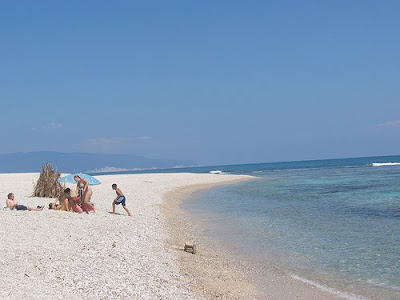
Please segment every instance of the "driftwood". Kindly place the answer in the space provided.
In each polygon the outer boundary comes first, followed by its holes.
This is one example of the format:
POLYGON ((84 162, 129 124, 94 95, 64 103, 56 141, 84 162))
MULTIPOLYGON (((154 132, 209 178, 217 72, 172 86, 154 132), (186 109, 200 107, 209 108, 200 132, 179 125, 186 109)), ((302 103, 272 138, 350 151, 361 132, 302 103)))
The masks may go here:
POLYGON ((50 163, 46 163, 43 167, 38 180, 34 187, 34 191, 32 195, 34 197, 43 197, 54 198, 59 196, 64 188, 58 180, 60 177, 60 173, 56 172, 53 168, 50 163))

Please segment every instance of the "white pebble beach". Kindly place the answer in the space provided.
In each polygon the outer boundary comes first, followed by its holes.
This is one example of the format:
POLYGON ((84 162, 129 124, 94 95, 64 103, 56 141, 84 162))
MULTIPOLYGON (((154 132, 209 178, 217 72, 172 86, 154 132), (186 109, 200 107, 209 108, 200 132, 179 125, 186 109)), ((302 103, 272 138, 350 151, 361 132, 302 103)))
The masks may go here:
MULTIPOLYGON (((226 283, 219 287, 213 286, 213 269, 210 265, 210 255, 218 267, 218 259, 222 259, 226 270, 235 267, 229 265, 228 256, 219 258, 214 255, 199 242, 198 254, 194 255, 183 251, 184 240, 193 236, 194 230, 185 231, 187 224, 178 207, 183 195, 197 189, 249 179, 249 176, 180 173, 168 174, 133 174, 96 176, 103 184, 93 186, 92 201, 97 209, 96 213, 85 214, 48 210, 47 205, 54 199, 31 197, 35 183, 39 177, 39 173, 0 174, 0 195, 3 208, 8 193, 13 192, 18 203, 29 206, 44 205, 44 211, 15 211, 1 210, 0 279, 0 299, 202 299, 206 298, 257 299, 257 292, 246 274, 239 269, 233 270, 232 274, 224 279, 218 274, 219 280, 226 283), (115 182, 127 198, 126 204, 133 216, 129 218, 121 206, 117 206, 117 215, 111 215, 111 204, 116 195, 111 186, 115 182), (196 264, 208 264, 208 270, 200 268, 196 264), (195 271, 188 267, 193 260, 195 271)), ((310 299, 315 296, 319 299, 337 299, 337 296, 319 290, 310 285, 285 278, 285 285, 289 290, 285 292, 280 289, 282 276, 270 275, 278 281, 271 285, 272 299, 290 299, 290 294, 297 299, 310 299)), ((66 184, 72 188, 74 184, 66 184)))

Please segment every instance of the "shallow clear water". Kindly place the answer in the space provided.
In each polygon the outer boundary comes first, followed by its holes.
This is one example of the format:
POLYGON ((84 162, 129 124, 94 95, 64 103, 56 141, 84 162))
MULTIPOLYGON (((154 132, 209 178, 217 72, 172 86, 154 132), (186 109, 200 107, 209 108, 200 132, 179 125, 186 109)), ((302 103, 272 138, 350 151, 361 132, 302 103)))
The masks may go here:
POLYGON ((342 164, 334 165, 321 163, 315 167, 311 165, 304 168, 264 169, 258 168, 255 173, 259 179, 231 186, 222 187, 198 193, 195 201, 188 201, 183 207, 198 215, 212 216, 211 230, 219 239, 226 239, 246 254, 271 259, 287 271, 302 277, 336 289, 378 299, 400 299, 400 166, 373 167, 371 163, 349 164, 349 160, 342 164))

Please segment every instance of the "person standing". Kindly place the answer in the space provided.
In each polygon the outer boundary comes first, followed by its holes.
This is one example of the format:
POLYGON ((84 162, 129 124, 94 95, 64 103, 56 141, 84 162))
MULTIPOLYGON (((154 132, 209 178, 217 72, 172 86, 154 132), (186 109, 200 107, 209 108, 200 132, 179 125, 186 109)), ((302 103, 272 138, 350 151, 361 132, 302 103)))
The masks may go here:
POLYGON ((112 213, 115 214, 115 206, 121 204, 126 212, 128 213, 128 216, 131 216, 131 214, 129 210, 126 206, 126 199, 124 195, 121 190, 116 186, 118 185, 114 183, 113 185, 112 183, 112 189, 116 191, 117 196, 113 201, 112 203, 113 211, 112 213))
POLYGON ((89 183, 86 179, 82 178, 78 175, 74 175, 74 179, 77 183, 77 191, 82 201, 82 206, 83 210, 87 212, 91 211, 95 212, 95 210, 94 206, 90 201, 93 192, 89 185, 89 183))

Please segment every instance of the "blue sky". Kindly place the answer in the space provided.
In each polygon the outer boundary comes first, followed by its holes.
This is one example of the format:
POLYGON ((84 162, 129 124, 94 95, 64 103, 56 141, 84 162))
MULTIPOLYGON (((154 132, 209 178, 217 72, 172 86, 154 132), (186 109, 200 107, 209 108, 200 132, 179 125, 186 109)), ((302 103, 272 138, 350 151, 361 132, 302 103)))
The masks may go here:
POLYGON ((400 154, 400 17, 400 1, 181 1, 0 1, 0 94, 2 106, 0 153, 46 150, 69 152, 128 153, 156 158, 190 159, 202 164, 227 164, 400 154))

